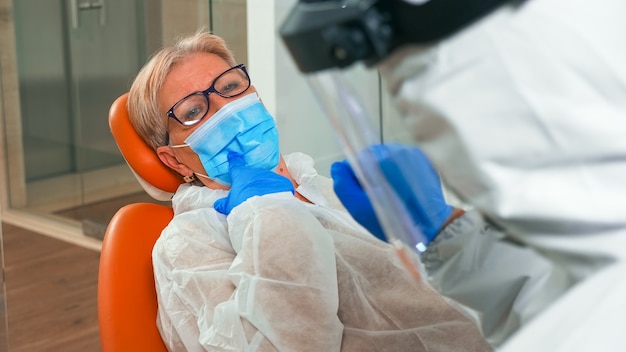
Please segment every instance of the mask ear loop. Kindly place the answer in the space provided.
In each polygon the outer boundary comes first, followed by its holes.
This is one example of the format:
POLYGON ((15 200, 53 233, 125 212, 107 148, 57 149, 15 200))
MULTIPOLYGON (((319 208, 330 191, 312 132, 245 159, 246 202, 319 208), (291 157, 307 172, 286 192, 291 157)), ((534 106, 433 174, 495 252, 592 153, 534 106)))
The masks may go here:
MULTIPOLYGON (((183 176, 183 178, 184 182, 188 183, 192 183, 197 180, 196 179, 196 175, 207 179, 212 179, 206 175, 193 171, 195 173, 189 176, 183 176)), ((176 149, 180 148, 189 147, 189 145, 187 144, 181 144, 177 145, 167 145, 171 148, 176 149)), ((180 162, 176 156, 176 160, 180 163, 180 162)))
POLYGON ((213 180, 212 178, 204 174, 198 172, 194 172, 194 175, 200 177, 211 180, 213 180))

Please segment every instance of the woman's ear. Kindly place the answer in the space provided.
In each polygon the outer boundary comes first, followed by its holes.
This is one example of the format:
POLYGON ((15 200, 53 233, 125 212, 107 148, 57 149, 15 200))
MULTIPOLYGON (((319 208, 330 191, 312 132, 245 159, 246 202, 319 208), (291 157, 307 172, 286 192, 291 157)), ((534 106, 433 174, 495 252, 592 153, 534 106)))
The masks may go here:
POLYGON ((156 151, 159 158, 163 164, 164 164, 178 173, 183 176, 193 176, 193 170, 192 170, 184 164, 179 161, 174 152, 173 148, 166 146, 159 146, 156 151))

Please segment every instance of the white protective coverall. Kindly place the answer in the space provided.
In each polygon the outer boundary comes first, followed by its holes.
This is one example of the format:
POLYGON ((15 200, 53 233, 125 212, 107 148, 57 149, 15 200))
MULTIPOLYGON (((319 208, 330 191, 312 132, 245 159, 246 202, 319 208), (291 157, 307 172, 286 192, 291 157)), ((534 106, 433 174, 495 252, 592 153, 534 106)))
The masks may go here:
POLYGON ((486 351, 490 349, 474 321, 450 306, 443 297, 427 285, 415 281, 402 266, 392 248, 368 233, 350 217, 334 194, 331 179, 317 175, 311 158, 298 152, 284 157, 290 172, 299 185, 298 191, 314 204, 305 203, 286 192, 251 198, 238 206, 226 217, 213 209, 214 201, 227 195, 226 191, 182 184, 173 198, 174 218, 162 233, 153 250, 153 262, 159 307, 158 325, 166 345, 173 351, 384 351, 486 351))
POLYGON ((529 0, 518 7, 506 6, 431 48, 406 47, 394 54, 379 66, 396 105, 406 120, 416 141, 440 171, 445 182, 463 199, 484 214, 483 218, 471 213, 461 218, 437 238, 424 257, 434 287, 480 313, 485 334, 497 345, 522 325, 522 329, 502 348, 507 351, 626 351, 626 283, 626 71, 626 20, 626 0, 529 0), (496 241, 490 236, 476 236, 487 223, 504 229, 508 236, 496 241))

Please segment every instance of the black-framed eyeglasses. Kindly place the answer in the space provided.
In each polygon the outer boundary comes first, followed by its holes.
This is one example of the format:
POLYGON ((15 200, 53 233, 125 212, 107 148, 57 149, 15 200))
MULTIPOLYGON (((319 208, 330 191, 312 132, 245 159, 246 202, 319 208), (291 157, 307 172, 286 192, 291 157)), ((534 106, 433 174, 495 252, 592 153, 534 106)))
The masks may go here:
POLYGON ((167 116, 172 118, 184 126, 191 126, 196 124, 202 120, 206 115, 209 109, 209 94, 215 93, 224 98, 229 98, 237 96, 245 92, 251 85, 250 78, 243 63, 230 68, 222 73, 214 80, 209 88, 205 90, 192 93, 181 99, 167 112, 167 116))

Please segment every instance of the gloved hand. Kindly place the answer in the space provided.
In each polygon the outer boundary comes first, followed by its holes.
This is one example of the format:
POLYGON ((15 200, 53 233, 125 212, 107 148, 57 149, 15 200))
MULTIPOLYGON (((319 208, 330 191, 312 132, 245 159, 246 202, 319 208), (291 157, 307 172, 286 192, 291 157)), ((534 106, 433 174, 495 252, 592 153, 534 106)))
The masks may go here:
POLYGON ((349 212, 354 219, 376 237, 384 241, 387 241, 381 226, 377 219, 372 205, 368 197, 358 180, 347 160, 332 163, 330 171, 333 180, 334 191, 344 206, 349 212))
POLYGON ((294 186, 288 178, 266 169, 253 168, 246 166, 242 155, 235 153, 228 154, 229 167, 229 171, 232 181, 231 188, 227 197, 216 200, 213 207, 220 213, 227 215, 237 206, 246 200, 251 197, 264 195, 272 193, 287 192, 294 193, 294 186))
MULTIPOLYGON (((429 243, 437 235, 452 213, 454 208, 445 203, 439 178, 436 172, 422 151, 416 147, 394 144, 382 144, 371 147, 377 159, 383 173, 406 207, 414 222, 421 230, 429 243), (402 175, 412 175, 407 179, 402 175)), ((331 175, 334 181, 334 188, 335 192, 352 217, 377 237, 386 241, 386 239, 367 195, 359 183, 349 163, 345 160, 331 164, 331 175)))

